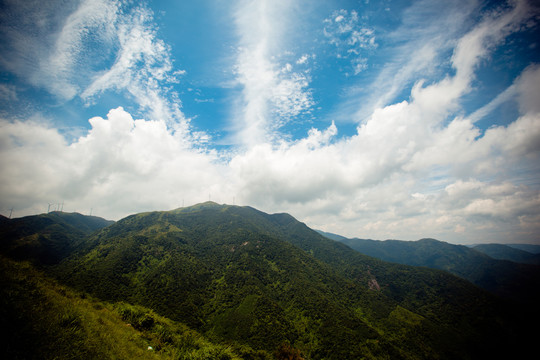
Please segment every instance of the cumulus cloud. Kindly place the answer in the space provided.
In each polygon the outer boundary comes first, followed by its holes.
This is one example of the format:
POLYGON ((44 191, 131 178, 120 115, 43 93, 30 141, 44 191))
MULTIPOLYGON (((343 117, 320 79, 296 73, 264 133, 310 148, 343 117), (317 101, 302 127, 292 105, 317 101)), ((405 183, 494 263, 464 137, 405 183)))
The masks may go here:
MULTIPOLYGON (((236 105, 239 146, 225 152, 199 147, 179 108, 173 108, 161 85, 175 80, 168 46, 157 38, 150 14, 142 8, 134 9, 132 22, 116 20, 112 39, 118 42, 118 55, 111 66, 98 73, 80 95, 89 101, 111 89, 128 91, 147 110, 145 119, 135 119, 121 107, 111 110, 106 118, 90 118, 90 130, 68 143, 56 128, 37 121, 0 120, 0 198, 4 206, 25 213, 43 212, 49 202, 65 202, 64 210, 98 214, 113 220, 138 211, 169 209, 207 200, 250 205, 269 212, 286 211, 313 227, 349 236, 412 239, 428 236, 458 242, 499 241, 540 241, 540 198, 537 175, 540 171, 540 150, 539 65, 532 64, 522 72, 508 89, 471 116, 459 116, 461 100, 470 91, 480 63, 500 44, 533 16, 523 1, 488 13, 478 24, 456 38, 458 25, 466 21, 467 14, 452 22, 450 15, 442 18, 448 22, 448 36, 439 31, 428 44, 403 63, 408 66, 395 82, 384 82, 382 88, 401 93, 410 81, 409 98, 396 102, 387 97, 362 118, 352 136, 338 136, 339 127, 332 123, 322 129, 313 128, 296 141, 276 133, 284 124, 313 107, 309 73, 298 70, 315 55, 284 56, 283 32, 292 26, 290 2, 260 1, 241 1, 234 18, 240 45, 235 59, 237 82, 241 95, 236 105), (480 130, 475 122, 506 101, 517 101, 520 113, 506 125, 480 130), (410 79, 445 56, 446 71, 427 72, 435 76, 414 82, 410 79), (178 126, 171 126, 170 118, 177 120, 178 126)), ((360 50, 370 46, 373 33, 354 33, 360 22, 357 14, 337 11, 325 25, 341 31, 344 37, 336 39, 360 50)), ((358 97, 348 115, 354 117, 361 105, 358 97)), ((73 16, 71 27, 83 28, 77 16, 73 16)))
POLYGON ((182 200, 191 203, 207 200, 210 193, 223 193, 227 188, 226 181, 222 181, 227 171, 218 164, 216 154, 186 148, 182 133, 172 131, 164 121, 135 120, 122 107, 110 111, 106 119, 98 117, 90 119, 91 130, 69 145, 56 129, 34 122, 1 122, 0 134, 2 147, 0 161, 3 170, 1 176, 4 185, 0 189, 0 198, 23 212, 43 212, 44 204, 64 201, 64 210, 87 213, 91 207, 102 216, 115 219, 137 211, 174 208, 182 205, 182 200))
MULTIPOLYGON (((412 87, 410 100, 375 109, 368 119, 359 126, 356 135, 327 143, 323 146, 308 147, 301 141, 276 148, 258 147, 235 159, 231 165, 242 171, 245 188, 250 190, 251 201, 262 198, 261 204, 275 204, 303 214, 305 219, 345 232, 378 238, 409 234, 410 239, 443 230, 446 236, 469 236, 471 240, 486 225, 502 237, 519 230, 524 223, 529 227, 528 236, 534 237, 534 212, 540 209, 537 183, 530 177, 538 173, 539 115, 535 107, 538 102, 536 87, 536 66, 531 66, 516 80, 515 87, 519 95, 523 115, 507 126, 492 127, 483 133, 470 119, 447 118, 459 109, 459 102, 469 91, 478 64, 500 41, 519 29, 531 14, 524 11, 524 4, 520 3, 507 9, 494 11, 456 42, 451 62, 456 72, 426 86, 421 80, 412 87), (445 190, 469 182, 480 186, 476 197, 451 196, 445 190), (355 224, 356 232, 346 225, 347 219, 355 224), (502 183, 507 193, 498 193, 502 183), (509 184, 499 179, 511 179, 509 184), (257 158, 263 165, 256 166, 257 158), (511 174, 520 174, 518 179, 511 174)), ((333 21, 345 21, 338 14, 333 21)))

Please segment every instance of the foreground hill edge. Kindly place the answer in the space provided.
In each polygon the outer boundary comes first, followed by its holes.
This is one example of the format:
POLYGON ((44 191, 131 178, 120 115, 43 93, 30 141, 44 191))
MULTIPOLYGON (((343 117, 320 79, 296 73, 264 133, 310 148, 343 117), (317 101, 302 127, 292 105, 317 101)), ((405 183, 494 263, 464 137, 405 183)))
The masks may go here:
POLYGON ((370 358, 476 358, 482 353, 491 352, 488 340, 515 345, 519 322, 507 323, 511 313, 501 314, 501 303, 463 281, 441 272, 386 263, 360 254, 341 244, 328 240, 287 214, 266 214, 252 208, 206 203, 171 211, 135 214, 85 237, 59 265, 51 264, 46 270, 63 281, 107 301, 125 301, 146 306, 177 321, 182 319, 207 335, 211 341, 241 343, 248 349, 252 346, 263 353, 276 355, 276 347, 291 344, 299 349, 287 348, 289 352, 309 358, 349 358, 359 356, 370 358), (499 326, 491 326, 502 322, 506 326, 503 332, 499 326), (259 323, 265 316, 271 319, 259 323))
POLYGON ((150 309, 125 303, 110 303, 99 300, 60 284, 35 268, 29 262, 17 262, 0 255, 0 296, 1 302, 0 327, 4 330, 3 345, 0 353, 3 359, 65 359, 69 358, 86 359, 177 359, 181 358, 204 359, 243 359, 245 354, 257 354, 252 349, 239 346, 235 349, 229 346, 212 343, 197 332, 182 324, 160 316, 150 309))

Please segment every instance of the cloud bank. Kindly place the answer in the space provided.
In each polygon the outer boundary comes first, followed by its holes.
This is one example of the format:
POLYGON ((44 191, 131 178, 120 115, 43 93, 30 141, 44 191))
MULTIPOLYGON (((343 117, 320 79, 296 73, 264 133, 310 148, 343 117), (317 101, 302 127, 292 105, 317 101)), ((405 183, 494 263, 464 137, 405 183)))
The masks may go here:
MULTIPOLYGON (((322 129, 313 128, 296 141, 278 131, 290 120, 315 107, 309 72, 301 70, 311 57, 289 55, 282 31, 298 26, 290 2, 262 1, 241 1, 232 15, 239 42, 235 60, 236 85, 240 95, 233 106, 238 146, 223 151, 204 145, 191 129, 172 91, 163 84, 177 80, 168 46, 157 37, 151 13, 141 7, 124 13, 107 2, 98 10, 88 12, 93 17, 81 16, 92 3, 83 2, 68 17, 54 42, 58 72, 67 73, 75 68, 85 28, 104 27, 100 41, 114 43, 117 49, 112 65, 98 71, 84 87, 70 86, 73 76, 60 76, 56 84, 66 83, 64 97, 78 96, 87 101, 99 101, 100 95, 112 89, 128 92, 141 105, 143 118, 137 119, 122 107, 111 109, 107 116, 90 118, 90 131, 69 143, 54 126, 40 120, 0 120, 0 197, 4 209, 15 208, 14 214, 42 213, 50 203, 64 203, 64 211, 77 211, 117 219, 135 212, 170 209, 208 200, 254 206, 268 212, 286 211, 315 228, 344 235, 381 239, 416 239, 427 236, 454 242, 540 242, 540 158, 540 65, 530 64, 504 93, 469 116, 460 115, 461 101, 472 90, 478 67, 500 43, 527 24, 535 13, 524 1, 488 12, 475 26, 441 48, 427 48, 428 61, 412 65, 401 84, 393 84, 402 90, 420 69, 429 68, 433 59, 445 56, 450 69, 435 80, 419 79, 410 88, 408 100, 373 105, 373 110, 359 121, 353 136, 339 136, 339 126, 333 123, 322 129), (520 114, 506 125, 495 125, 482 131, 476 123, 504 102, 517 102, 520 114)), ((347 45, 353 50, 338 49, 357 61, 363 62, 362 48, 375 46, 375 36, 368 27, 361 27, 353 12, 335 11, 321 25, 323 37, 337 47, 347 45)), ((46 87, 47 79, 32 75, 30 80, 46 87)), ((356 107, 348 112, 353 119, 362 106, 358 98, 356 107)), ((39 68, 34 72, 41 75, 43 63, 20 65, 39 68)))

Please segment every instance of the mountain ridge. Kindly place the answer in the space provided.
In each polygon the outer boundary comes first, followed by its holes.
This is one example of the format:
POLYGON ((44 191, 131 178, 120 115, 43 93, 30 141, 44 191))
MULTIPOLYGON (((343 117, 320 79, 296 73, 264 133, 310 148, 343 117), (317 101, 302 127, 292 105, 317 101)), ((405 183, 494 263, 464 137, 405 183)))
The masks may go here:
POLYGON ((537 286, 540 281, 540 269, 539 265, 517 263, 500 259, 495 259, 484 253, 464 245, 456 245, 429 238, 422 239, 415 241, 391 240, 371 240, 355 238, 350 239, 336 235, 331 235, 335 239, 364 254, 387 261, 414 266, 424 266, 430 268, 444 270, 467 280, 491 292, 521 304, 532 305, 540 300, 540 293, 537 286))
POLYGON ((481 252, 495 259, 502 260, 507 260, 519 263, 535 265, 540 265, 540 254, 536 253, 536 254, 525 250, 521 250, 519 247, 515 247, 503 244, 480 244, 472 247, 473 249, 481 252))
POLYGON ((33 215, 12 219, 4 218, 1 223, 0 234, 0 251, 14 258, 22 260, 37 259, 41 262, 48 264, 57 263, 69 255, 80 245, 84 238, 94 232, 115 222, 98 217, 84 215, 77 213, 71 213, 55 211, 45 214, 33 215))
POLYGON ((273 358, 276 349, 285 347, 307 359, 378 358, 469 358, 474 359, 486 354, 515 354, 523 344, 521 314, 506 303, 466 281, 443 271, 390 263, 361 254, 344 244, 327 239, 286 213, 268 214, 253 208, 207 202, 188 208, 133 214, 90 234, 60 263, 49 265, 46 270, 63 283, 106 301, 123 301, 148 308, 203 333, 210 341, 254 349, 250 358, 273 358), (495 349, 490 345, 494 341, 502 347, 495 349))

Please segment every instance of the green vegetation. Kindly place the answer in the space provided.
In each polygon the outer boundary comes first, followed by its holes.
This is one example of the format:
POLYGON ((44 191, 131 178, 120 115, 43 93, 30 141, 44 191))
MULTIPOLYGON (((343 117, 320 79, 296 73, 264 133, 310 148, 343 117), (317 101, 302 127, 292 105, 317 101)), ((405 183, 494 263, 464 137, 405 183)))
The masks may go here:
MULTIPOLYGON (((416 241, 387 240, 382 241, 359 239, 351 239, 335 236, 333 237, 339 241, 364 254, 388 261, 408 265, 429 267, 430 268, 444 270, 467 280, 493 293, 515 302, 520 306, 529 306, 534 309, 540 300, 540 290, 538 286, 540 282, 540 269, 539 265, 522 264, 494 259, 488 255, 503 257, 517 256, 521 251, 505 246, 482 245, 472 248, 461 245, 454 245, 432 239, 423 239, 416 241)), ((534 259, 535 255, 530 254, 529 260, 534 259)), ((330 233, 325 236, 332 236, 330 233)))
POLYGON ((483 253, 495 259, 503 260, 507 260, 519 263, 529 264, 536 265, 540 265, 540 254, 533 253, 506 245, 500 244, 481 244, 479 245, 475 245, 473 249, 483 253))
POLYGON ((83 242, 86 237, 95 231, 114 223, 98 217, 86 216, 76 213, 52 212, 51 213, 25 217, 11 220, 4 217, 0 219, 0 252, 8 255, 13 258, 24 260, 31 260, 38 264, 56 264, 69 255, 83 242))
MULTIPOLYGON (((133 215, 82 238, 62 262, 43 267, 43 271, 58 280, 52 281, 41 275, 17 280, 17 265, 37 274, 30 266, 8 262, 6 290, 21 288, 6 299, 7 308, 26 317, 14 325, 24 334, 57 334, 63 339, 63 327, 83 327, 79 343, 76 336, 55 342, 80 344, 75 347, 91 357, 139 358, 127 355, 129 346, 144 350, 144 356, 199 359, 475 359, 498 355, 515 355, 524 348, 521 316, 504 302, 464 280, 442 271, 389 263, 363 255, 338 242, 327 239, 286 214, 267 215, 252 208, 205 203, 197 206, 165 212, 153 212, 133 215), (110 316, 101 323, 113 324, 120 353, 93 344, 93 332, 103 331, 89 319, 110 316), (27 328, 33 317, 52 324, 55 330, 27 328), (40 290, 29 298, 23 288, 40 290), (46 309, 39 305, 47 302, 60 305, 46 309), (73 312, 62 315, 71 306, 73 312)), ((50 348, 40 347, 39 353, 50 348)))
MULTIPOLYGON (((0 352, 0 357, 4 359, 191 359, 242 359, 230 346, 215 344, 207 340, 203 336, 184 325, 158 315, 150 309, 122 302, 114 304, 103 302, 72 290, 47 277, 28 263, 21 263, 0 257, 0 298, 1 304, 0 325, 3 330, 3 346, 0 352)), ((247 348, 239 349, 242 354, 257 354, 252 350, 247 348)))

